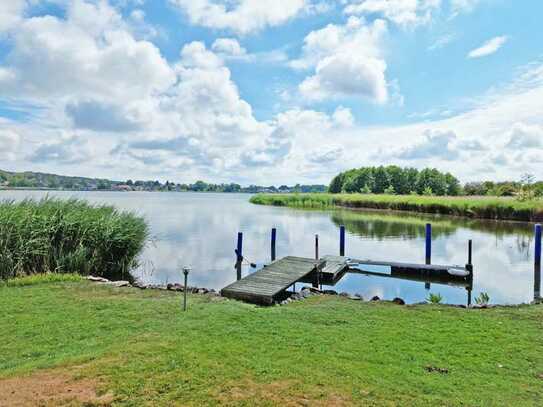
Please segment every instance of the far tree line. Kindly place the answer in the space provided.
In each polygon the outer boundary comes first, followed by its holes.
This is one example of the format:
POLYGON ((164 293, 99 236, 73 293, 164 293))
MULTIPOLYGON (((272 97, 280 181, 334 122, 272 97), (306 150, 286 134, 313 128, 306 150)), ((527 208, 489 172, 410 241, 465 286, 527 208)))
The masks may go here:
POLYGON ((329 193, 362 193, 406 195, 410 194, 423 195, 447 195, 451 196, 466 195, 516 196, 530 198, 534 196, 543 196, 543 182, 534 182, 534 177, 530 175, 524 175, 520 181, 491 182, 493 181, 471 182, 462 185, 458 179, 450 173, 445 173, 433 168, 427 168, 420 170, 408 167, 404 168, 393 165, 388 166, 364 167, 349 170, 336 175, 332 180, 329 186, 329 193))
POLYGON ((163 182, 156 180, 131 180, 121 181, 83 177, 77 177, 35 172, 11 172, 0 170, 0 188, 30 188, 60 190, 78 190, 91 191, 95 190, 106 191, 110 190, 119 191, 176 191, 183 192, 188 191, 195 192, 256 193, 260 192, 275 193, 287 193, 296 192, 300 193, 319 192, 324 192, 328 189, 326 185, 305 185, 301 184, 273 186, 251 185, 245 186, 235 183, 210 183, 200 180, 193 183, 177 183, 169 181, 163 182))

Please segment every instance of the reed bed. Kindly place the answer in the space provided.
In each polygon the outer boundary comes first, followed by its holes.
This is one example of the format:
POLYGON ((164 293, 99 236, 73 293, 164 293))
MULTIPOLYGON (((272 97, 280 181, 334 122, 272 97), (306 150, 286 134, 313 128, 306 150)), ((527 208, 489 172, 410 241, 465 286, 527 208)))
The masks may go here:
POLYGON ((148 237, 148 229, 144 219, 128 212, 121 212, 110 206, 92 205, 84 201, 75 199, 65 200, 46 198, 41 200, 7 201, 0 202, 0 279, 4 280, 27 275, 46 273, 76 273, 82 275, 91 274, 115 279, 119 278, 130 279, 130 270, 137 266, 137 257, 142 250, 148 237))
POLYGON ((349 194, 328 194, 259 194, 252 197, 251 202, 255 204, 323 209, 335 207, 395 210, 444 215, 450 215, 486 219, 526 221, 543 221, 543 201, 537 200, 522 202, 513 198, 495 197, 453 197, 447 196, 443 197, 431 196, 397 195, 349 194))

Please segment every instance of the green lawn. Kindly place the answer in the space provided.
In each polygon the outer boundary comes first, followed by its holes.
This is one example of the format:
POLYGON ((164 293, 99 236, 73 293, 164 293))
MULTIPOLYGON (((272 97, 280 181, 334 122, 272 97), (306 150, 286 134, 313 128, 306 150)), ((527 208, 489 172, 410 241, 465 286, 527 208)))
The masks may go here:
POLYGON ((69 375, 74 382, 92 383, 98 395, 108 395, 103 404, 140 406, 145 405, 403 405, 489 406, 493 405, 540 406, 543 399, 543 306, 470 310, 441 306, 401 306, 388 303, 363 303, 333 296, 316 297, 279 307, 262 308, 233 301, 212 301, 209 296, 189 296, 189 312, 180 312, 180 293, 99 286, 85 281, 71 281, 0 287, 0 390, 15 380, 43 380, 44 375, 69 375), (427 367, 445 369, 449 372, 427 371, 427 367))
POLYGON ((369 194, 338 194, 318 193, 294 194, 258 194, 253 196, 250 201, 256 204, 320 209, 337 207, 396 210, 445 215, 451 215, 475 218, 526 221, 543 221, 543 203, 541 199, 523 202, 507 197, 433 196, 369 194))

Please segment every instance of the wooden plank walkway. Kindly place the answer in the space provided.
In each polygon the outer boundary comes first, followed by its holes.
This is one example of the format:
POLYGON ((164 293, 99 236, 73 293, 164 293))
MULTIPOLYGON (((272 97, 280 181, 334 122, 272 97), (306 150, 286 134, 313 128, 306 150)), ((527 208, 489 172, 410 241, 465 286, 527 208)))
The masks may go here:
POLYGON ((288 256, 279 260, 273 262, 268 266, 237 281, 229 285, 221 290, 221 295, 230 298, 265 305, 270 305, 286 296, 285 290, 297 282, 315 272, 315 264, 317 263, 320 269, 324 261, 300 257, 288 256))
POLYGON ((323 282, 335 282, 347 271, 348 267, 347 261, 351 260, 347 257, 341 256, 337 256, 327 255, 322 258, 323 264, 322 268, 320 271, 320 277, 323 282))

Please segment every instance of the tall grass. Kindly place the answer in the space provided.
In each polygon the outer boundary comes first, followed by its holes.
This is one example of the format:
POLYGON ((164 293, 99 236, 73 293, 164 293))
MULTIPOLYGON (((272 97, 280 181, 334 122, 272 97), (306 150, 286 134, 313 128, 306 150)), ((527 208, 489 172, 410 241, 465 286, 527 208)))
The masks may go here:
POLYGON ((360 194, 259 194, 251 197, 251 202, 255 204, 309 208, 327 208, 336 207, 399 210, 434 214, 462 216, 474 218, 527 221, 543 221, 543 202, 539 200, 521 202, 511 198, 487 197, 450 197, 360 194))
POLYGON ((0 279, 8 279, 28 275, 43 273, 77 273, 83 275, 93 274, 109 278, 120 278, 131 279, 129 271, 137 265, 137 257, 143 248, 148 236, 148 230, 145 221, 131 213, 121 212, 110 206, 96 206, 81 200, 62 200, 45 198, 41 200, 25 200, 21 202, 7 201, 0 202, 0 279))

